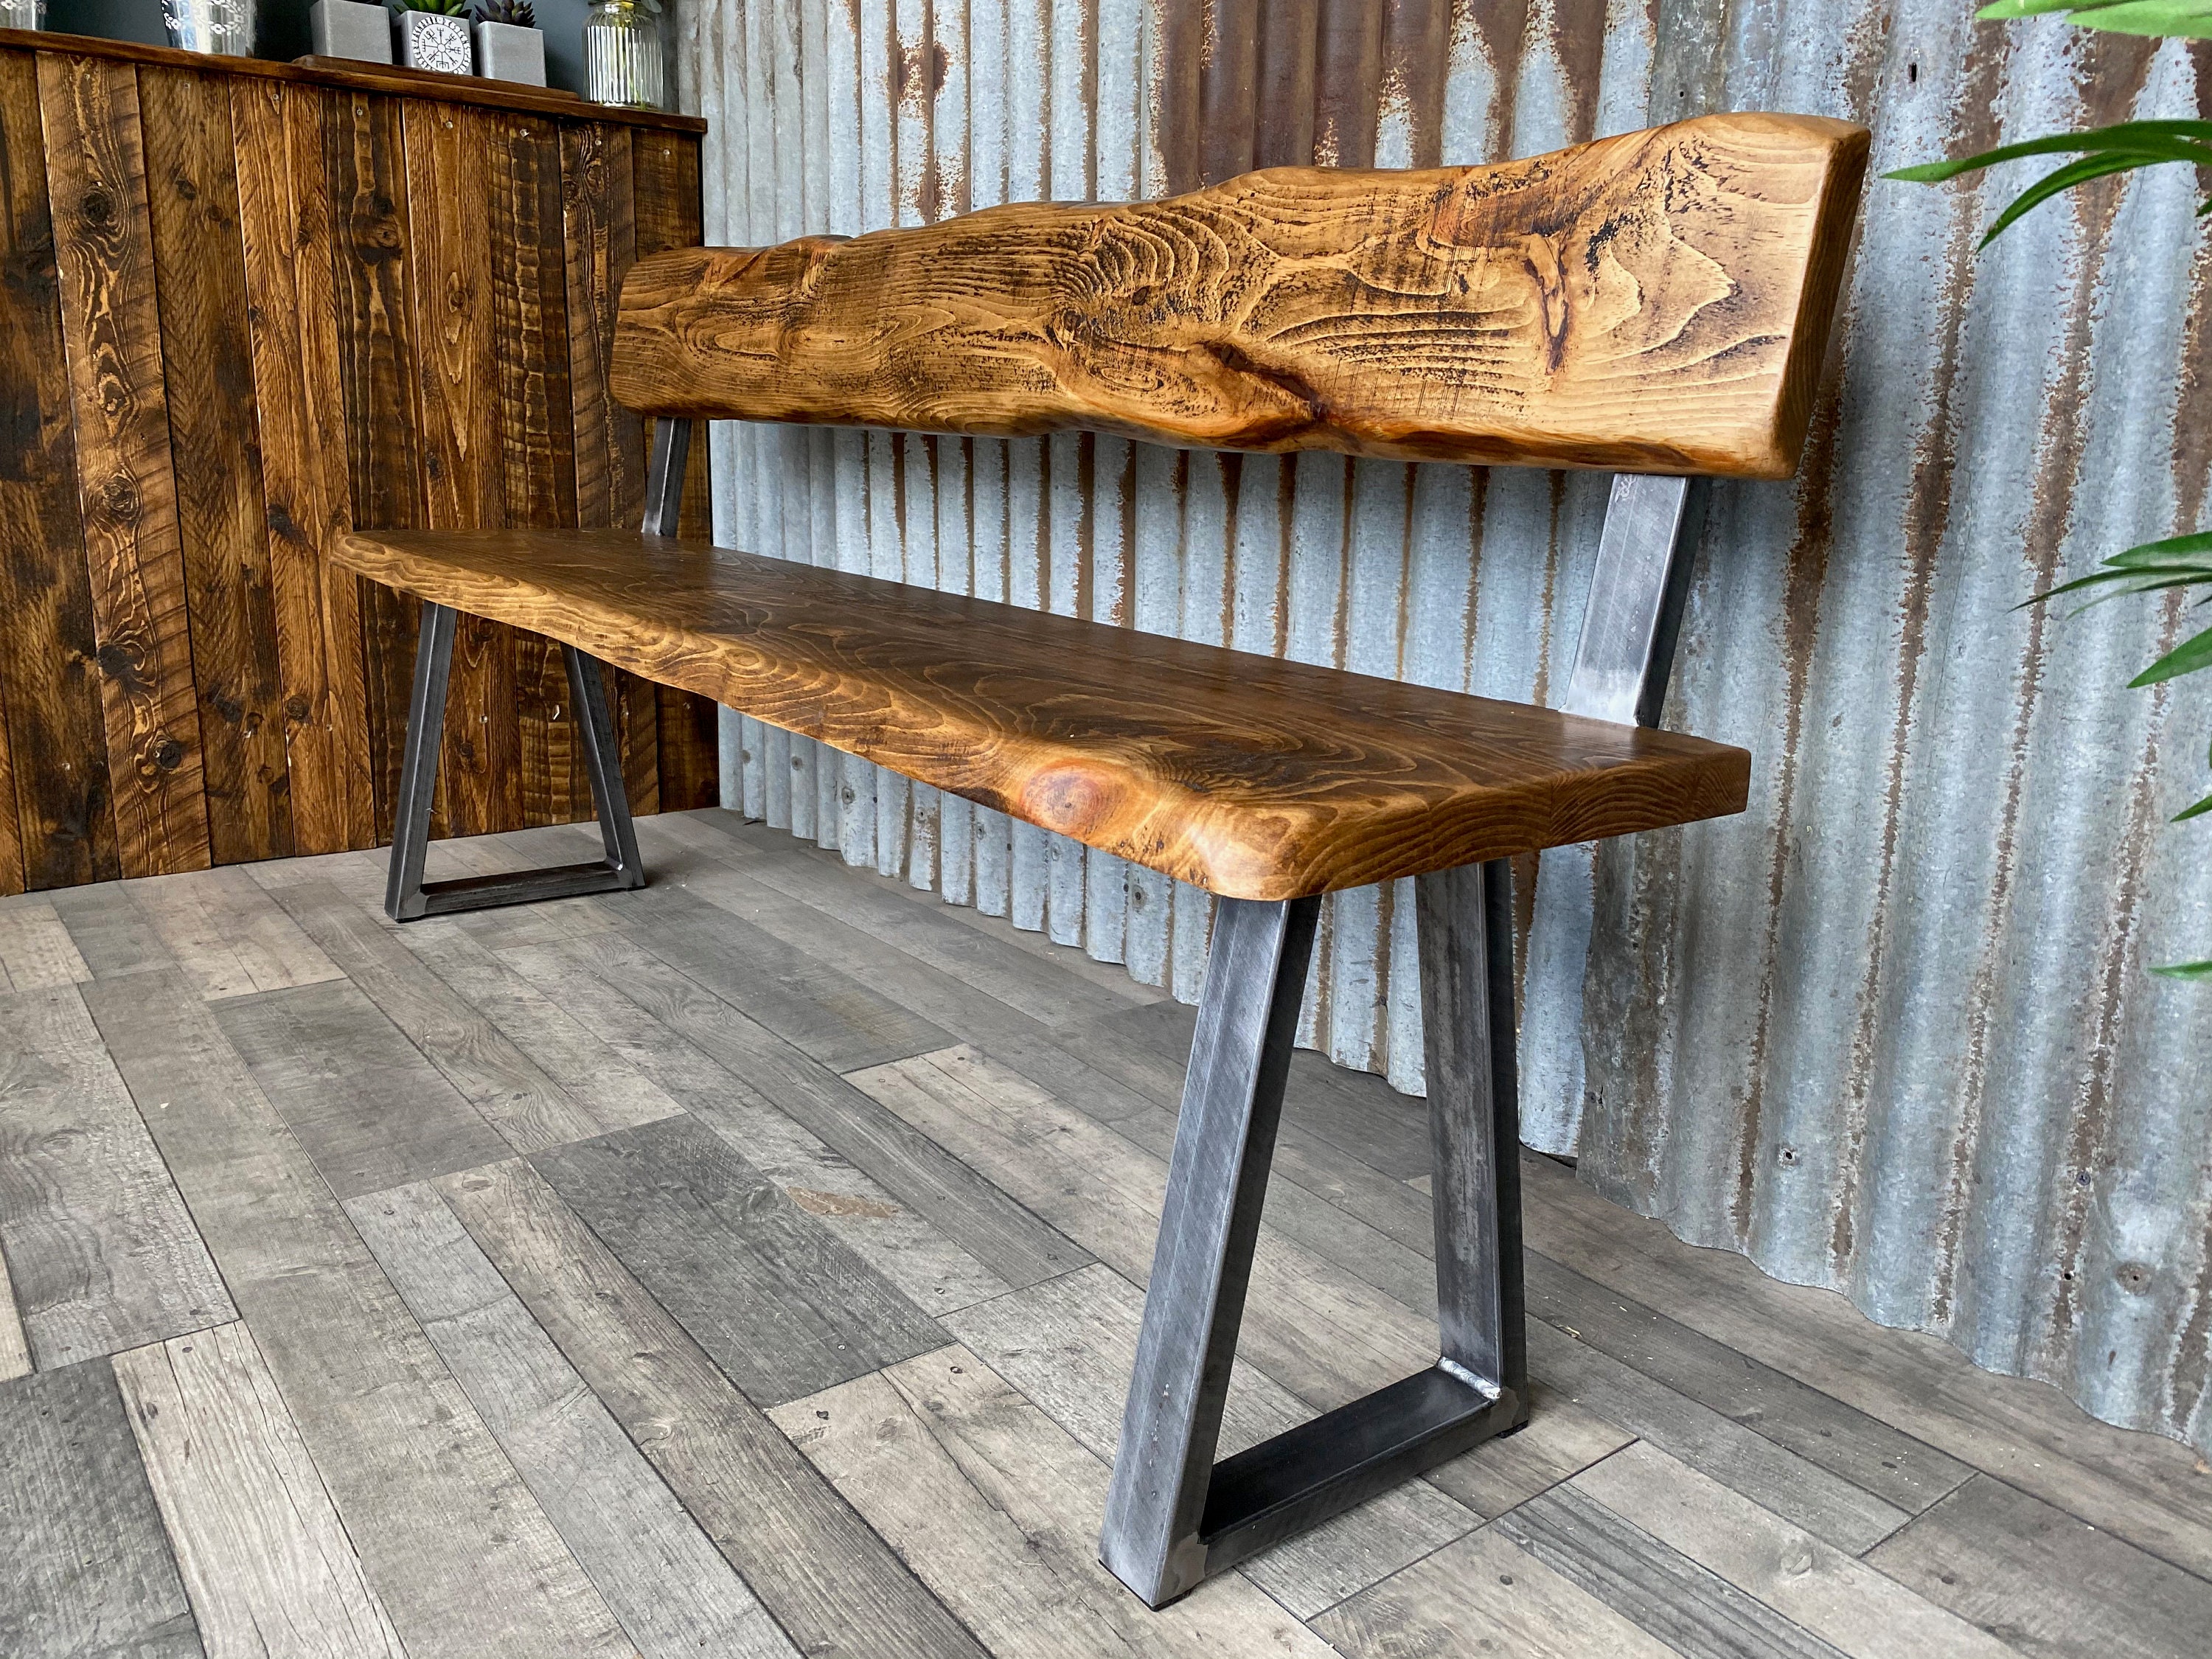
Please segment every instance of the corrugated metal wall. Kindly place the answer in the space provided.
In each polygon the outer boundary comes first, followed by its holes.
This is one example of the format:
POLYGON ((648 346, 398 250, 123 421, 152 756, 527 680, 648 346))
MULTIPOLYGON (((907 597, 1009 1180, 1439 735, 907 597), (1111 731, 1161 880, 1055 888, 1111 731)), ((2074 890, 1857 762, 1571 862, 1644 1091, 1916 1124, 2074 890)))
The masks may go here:
MULTIPOLYGON (((1983 1364, 2057 1381, 2098 1415, 2212 1443, 2212 991, 2148 976, 2145 965, 2212 948, 2212 872, 2203 835, 2161 823, 2203 787, 2208 700, 2191 683, 2150 695, 2123 685, 2179 629, 2178 609, 2112 605, 2074 619, 2011 608, 2039 583, 2130 542, 2205 522, 2212 331, 2190 179, 2172 168, 2041 211, 1984 255, 1973 241, 2010 178, 1948 193, 1877 181, 1802 480, 1717 490, 1668 721, 1755 754, 1753 806, 1743 817, 1551 858, 1524 892, 1526 1115, 1532 1145, 1580 1153, 1586 1178, 1695 1242, 1742 1250, 1778 1276, 1844 1289, 1877 1319, 1941 1332, 1983 1364)), ((1505 158, 1708 109, 1767 106, 1868 122, 1882 168, 2071 123, 2212 109, 2212 55, 2043 24, 1977 27, 1960 0, 697 0, 683 19, 684 95, 713 121, 705 168, 709 239, 742 244, 915 222, 1006 199, 1155 197, 1268 163, 1419 165, 1505 158)), ((719 535, 739 545, 1134 626, 1506 697, 1547 700, 1572 649, 1605 496, 1602 477, 1178 453, 1088 435, 1016 442, 734 427, 714 434, 719 535)), ((730 787, 751 814, 1196 996, 1208 921, 1204 896, 750 722, 732 723, 730 787)), ((1418 1091, 1420 1054, 1407 895, 1386 890, 1340 894, 1329 907, 1301 1040, 1418 1091)))

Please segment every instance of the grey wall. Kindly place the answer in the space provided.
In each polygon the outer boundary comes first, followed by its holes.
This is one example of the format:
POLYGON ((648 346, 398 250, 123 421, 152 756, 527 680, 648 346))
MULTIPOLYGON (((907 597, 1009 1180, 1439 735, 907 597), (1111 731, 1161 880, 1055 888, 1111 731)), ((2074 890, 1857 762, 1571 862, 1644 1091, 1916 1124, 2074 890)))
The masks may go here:
MULTIPOLYGON (((2175 606, 2112 604, 2077 617, 2012 608, 2039 585, 2134 541, 2205 523, 2212 422, 2179 396, 2212 382, 2205 239, 2191 222, 2192 179, 2172 168, 2049 207, 1978 257, 1974 238, 2021 173, 1942 191, 1873 181, 1830 381, 1800 483, 1721 488, 1705 538, 1668 724, 1749 748, 1756 781, 1742 817, 1546 857, 1524 944, 1526 1120, 1534 1145, 1579 1153, 1584 1178, 1695 1242, 1743 1251, 1778 1276, 1842 1290, 1879 1320, 1938 1332, 1984 1365, 2053 1380, 2101 1417, 2212 1443, 2212 989, 2149 976, 2147 965, 2212 950, 2212 866, 2204 831, 2162 821, 2205 787, 2206 688, 2124 689, 2181 626, 2175 606)), ((2212 107, 2212 55, 2036 23, 1978 27, 1960 0, 697 0, 684 16, 684 96, 714 123, 705 151, 708 236, 742 244, 908 222, 1001 199, 1151 197, 1265 161, 1479 162, 1707 109, 1762 107, 1848 115, 1874 126, 1877 170, 2051 128, 2212 107)), ((719 535, 749 548, 1431 684, 1543 702, 1576 638, 1605 485, 1595 477, 1188 454, 1078 436, 1011 443, 732 427, 714 434, 719 535)), ((750 813, 1194 996, 1208 921, 1204 896, 757 726, 732 722, 728 786, 750 813)), ((1331 904, 1301 1039, 1418 1091, 1421 1056, 1405 895, 1370 889, 1331 904)))
MULTIPOLYGON (((161 45, 168 45, 161 0, 48 0, 46 27, 52 30, 161 45)), ((546 38, 549 84, 579 92, 584 88, 581 35, 588 0, 536 0, 537 20, 546 38)), ((308 20, 309 0, 259 0, 256 56, 284 61, 312 52, 308 20)))

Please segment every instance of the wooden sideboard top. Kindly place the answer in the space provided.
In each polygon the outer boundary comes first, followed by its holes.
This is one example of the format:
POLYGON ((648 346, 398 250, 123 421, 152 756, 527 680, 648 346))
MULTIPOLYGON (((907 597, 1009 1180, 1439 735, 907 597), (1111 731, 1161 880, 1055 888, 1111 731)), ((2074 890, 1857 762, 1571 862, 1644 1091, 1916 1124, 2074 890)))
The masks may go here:
POLYGON ((0 50, 13 49, 76 56, 90 56, 216 73, 266 77, 354 90, 406 95, 606 124, 698 134, 708 129, 700 118, 592 103, 565 91, 363 62, 340 68, 330 58, 297 63, 193 52, 167 47, 58 33, 0 28, 0 50))

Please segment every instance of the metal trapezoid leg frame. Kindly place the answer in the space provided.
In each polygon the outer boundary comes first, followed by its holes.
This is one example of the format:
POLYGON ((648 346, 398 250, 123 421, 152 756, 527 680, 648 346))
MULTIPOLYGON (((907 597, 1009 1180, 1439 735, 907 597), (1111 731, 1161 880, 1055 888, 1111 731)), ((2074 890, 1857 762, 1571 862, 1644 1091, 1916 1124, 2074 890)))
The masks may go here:
POLYGON ((562 647, 576 729, 589 779, 605 848, 605 860, 531 871, 425 883, 423 874, 458 616, 451 606, 423 604, 386 890, 386 914, 400 921, 495 906, 642 887, 644 881, 599 661, 571 646, 562 647))
POLYGON ((1419 878, 1417 901, 1434 1170, 1441 1352, 1437 1365, 1220 1462, 1214 1459, 1320 902, 1220 900, 1134 1370, 1106 1506, 1100 1559, 1150 1606, 1163 1606, 1218 1572, 1528 1419, 1513 1032, 1510 867, 1503 860, 1419 878))

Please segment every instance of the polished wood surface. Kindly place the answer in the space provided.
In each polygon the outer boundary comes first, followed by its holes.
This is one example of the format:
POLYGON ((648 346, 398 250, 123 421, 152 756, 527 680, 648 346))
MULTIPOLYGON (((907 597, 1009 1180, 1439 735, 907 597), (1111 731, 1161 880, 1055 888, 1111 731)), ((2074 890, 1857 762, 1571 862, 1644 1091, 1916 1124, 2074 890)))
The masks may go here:
MULTIPOLYGON (((0 30, 0 410, 19 452, 0 483, 0 893, 374 845, 389 830, 416 639, 415 602, 325 562, 326 538, 345 527, 639 523, 644 424, 605 393, 618 287, 636 252, 699 240, 696 125, 400 71, 337 71, 0 30)), ((572 754, 573 714, 557 649, 489 622, 471 629, 441 795, 447 828, 480 833, 589 817, 588 791, 572 754)), ((672 801, 695 805, 716 793, 711 707, 633 678, 616 688, 632 800, 656 811, 669 755, 672 801)))
POLYGON ((1540 848, 1731 813, 1744 807, 1750 763, 1744 750, 1696 739, 1241 653, 830 570, 628 532, 504 531, 460 534, 358 532, 338 539, 332 557, 388 586, 574 644, 623 668, 690 691, 1222 895, 1279 900, 1540 848))
POLYGON ((1127 205, 1015 204, 854 240, 810 236, 768 250, 694 249, 641 262, 626 285, 614 359, 616 395, 644 412, 1008 435, 1079 427, 1182 446, 1778 478, 1796 471, 1856 210, 1869 136, 1852 124, 1806 116, 1713 115, 1504 165, 1412 172, 1285 168, 1251 173, 1183 198, 1127 205))

